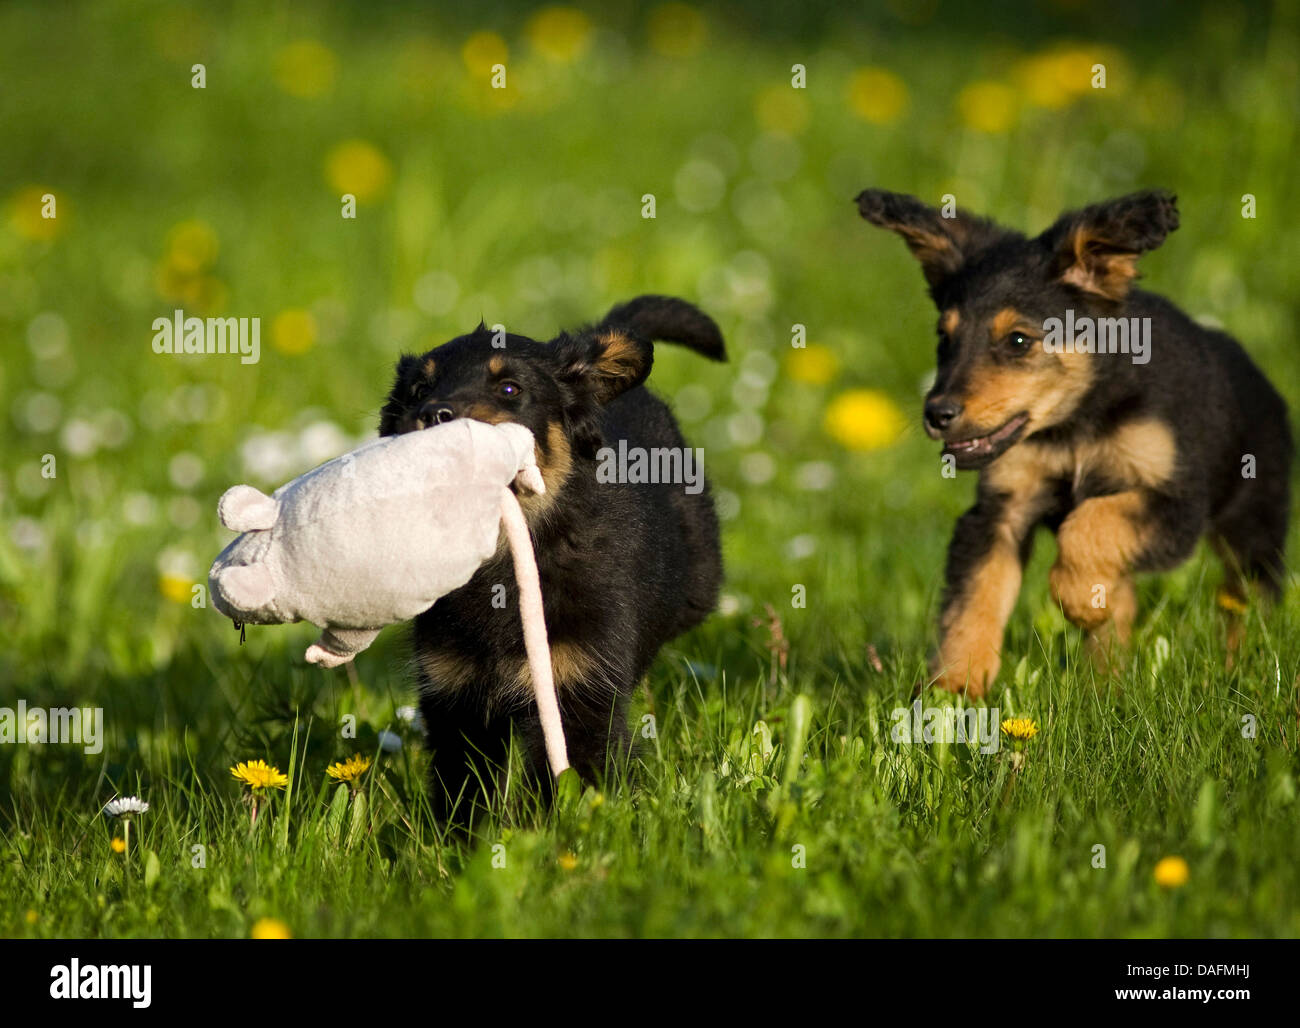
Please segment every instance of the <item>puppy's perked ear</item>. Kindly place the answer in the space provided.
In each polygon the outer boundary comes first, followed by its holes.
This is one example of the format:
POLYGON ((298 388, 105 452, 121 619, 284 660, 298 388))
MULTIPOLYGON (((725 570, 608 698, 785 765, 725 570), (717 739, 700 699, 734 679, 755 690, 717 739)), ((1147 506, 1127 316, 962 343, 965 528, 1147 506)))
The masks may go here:
POLYGON ((1053 273, 1061 282, 1113 302, 1122 301, 1137 274, 1137 261, 1140 255, 1161 245, 1168 234, 1179 227, 1175 195, 1163 190, 1148 190, 1098 204, 1064 215, 1040 237, 1054 255, 1053 273))
POLYGON ((858 195, 856 201, 861 216, 874 225, 893 231, 901 236, 921 265, 927 281, 932 288, 957 271, 977 251, 995 241, 1002 232, 992 222, 962 213, 950 218, 944 217, 941 211, 925 204, 914 196, 869 188, 858 195))
POLYGON ((599 327, 575 337, 563 336, 555 341, 553 356, 557 367, 556 378, 587 396, 598 405, 605 405, 621 394, 645 381, 650 372, 653 361, 653 348, 650 342, 631 332, 617 328, 599 327))

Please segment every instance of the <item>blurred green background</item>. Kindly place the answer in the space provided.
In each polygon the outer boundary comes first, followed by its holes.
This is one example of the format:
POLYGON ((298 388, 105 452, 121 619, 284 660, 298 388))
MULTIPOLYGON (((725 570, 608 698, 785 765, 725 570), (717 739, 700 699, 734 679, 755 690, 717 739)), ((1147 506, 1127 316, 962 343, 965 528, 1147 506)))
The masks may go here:
POLYGON ((1144 263, 1148 285, 1234 332, 1294 402, 1300 218, 1284 192, 1296 167, 1297 46, 1295 6, 1177 5, 1177 18, 1136 3, 1107 23, 1088 5, 1043 2, 976 19, 959 3, 859 15, 808 6, 800 22, 671 4, 647 9, 507 8, 469 18, 408 7, 204 6, 132 4, 8 5, 0 14, 3 59, 5 230, 0 236, 0 327, 4 340, 3 604, 21 630, 0 658, 8 676, 156 667, 213 617, 192 614, 178 580, 200 581, 221 539, 212 503, 229 483, 275 485, 370 434, 397 354, 431 347, 485 319, 543 339, 641 291, 672 292, 701 303, 725 328, 734 360, 722 368, 661 346, 651 385, 673 401, 724 499, 733 594, 747 607, 795 574, 820 581, 850 574, 862 619, 888 634, 918 633, 950 520, 968 498, 968 475, 947 483, 919 429, 918 396, 932 363, 931 314, 919 274, 896 240, 861 223, 851 201, 868 184, 957 202, 1028 230, 1046 226, 1061 209, 1151 184, 1178 192, 1184 227, 1144 263), (262 361, 154 355, 151 322, 173 311, 262 318, 262 361), (825 434, 824 414, 839 393, 865 387, 893 405, 850 401, 835 422, 866 455, 825 434), (793 324, 806 325, 809 352, 791 350, 793 324), (57 196, 57 219, 40 219, 40 195, 57 196), (505 63, 507 89, 490 88, 490 66, 505 63), (358 197, 356 220, 341 218, 342 193, 358 197), (1107 65, 1106 89, 1090 88, 1093 63, 1107 65), (40 477, 45 452, 58 458, 57 479, 40 477), (1257 219, 1240 217, 1244 193, 1257 197, 1257 219), (791 88, 792 65, 807 67, 807 88, 791 88), (657 218, 641 218, 643 194, 656 195, 657 218), (206 65, 206 89, 191 88, 193 64, 206 65))
MULTIPOLYGON (((103 758, 0 748, 0 778, 14 789, 0 824, 21 834, 26 812, 62 796, 107 796, 173 775, 222 775, 250 732, 275 746, 274 716, 316 701, 321 679, 291 666, 314 633, 309 627, 253 630, 242 651, 229 624, 191 599, 227 536, 215 522, 216 497, 237 481, 272 487, 372 435, 397 355, 431 347, 484 321, 544 339, 642 291, 676 294, 698 303, 723 325, 732 360, 721 367, 661 346, 650 385, 673 404, 692 444, 702 446, 724 520, 728 578, 719 617, 663 660, 657 690, 710 660, 713 673, 757 680, 768 668, 764 604, 782 610, 791 673, 811 692, 860 694, 870 644, 901 687, 922 673, 951 522, 970 501, 973 478, 942 479, 936 449, 919 431, 919 400, 932 364, 932 313, 918 269, 897 240, 858 219, 852 197, 874 185, 958 204, 1035 232, 1065 209, 1149 185, 1178 193, 1183 227, 1143 263, 1146 285, 1237 335, 1293 405, 1300 400, 1295 328, 1300 311, 1300 215, 1293 200, 1300 107, 1300 18, 1295 4, 1131 3, 1115 9, 1063 0, 977 6, 934 0, 914 5, 478 5, 473 13, 406 4, 13 3, 0 8, 0 438, 5 456, 0 475, 0 702, 104 704, 109 734, 103 758), (261 318, 261 361, 153 354, 151 322, 179 307, 188 314, 261 318), (789 608, 792 585, 807 586, 807 610, 789 608), (356 219, 340 217, 343 193, 357 197, 356 219), (791 348, 793 325, 806 326, 807 348, 791 348), (57 198, 57 218, 40 217, 45 194, 57 198), (506 88, 492 89, 492 65, 505 65, 506 88), (806 89, 791 88, 793 65, 806 68, 806 89), (1243 195, 1255 196, 1257 218, 1242 218, 1243 195), (642 218, 644 194, 655 195, 656 218, 642 218), (250 715, 254 694, 272 714, 250 715)), ((410 697, 402 633, 394 629, 358 661, 352 692, 331 684, 330 703, 387 710, 410 697)), ((1011 665, 1044 641, 1072 639, 1043 586, 1051 546, 1041 547, 1008 639, 1011 665)), ((1143 591, 1171 625, 1208 606, 1218 571, 1202 557, 1143 591)))

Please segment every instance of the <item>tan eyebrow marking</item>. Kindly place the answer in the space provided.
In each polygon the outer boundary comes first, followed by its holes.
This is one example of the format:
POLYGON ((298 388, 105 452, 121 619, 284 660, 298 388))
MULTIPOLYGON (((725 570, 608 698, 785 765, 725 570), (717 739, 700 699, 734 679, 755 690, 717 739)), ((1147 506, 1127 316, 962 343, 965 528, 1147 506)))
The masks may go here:
POLYGON ((492 374, 497 375, 501 374, 504 368, 504 359, 500 356, 493 356, 489 361, 489 369, 492 374))
POLYGON ((1026 319, 1016 309, 1008 307, 997 312, 994 316, 991 323, 992 334, 995 339, 1001 339, 1019 325, 1025 323, 1026 319))
POLYGON ((960 316, 959 312, 955 307, 943 312, 941 319, 940 326, 945 333, 950 335, 955 332, 960 323, 960 316))
POLYGON ((423 373, 426 377, 431 379, 434 375, 436 367, 435 361, 431 356, 425 360, 423 367, 423 373))

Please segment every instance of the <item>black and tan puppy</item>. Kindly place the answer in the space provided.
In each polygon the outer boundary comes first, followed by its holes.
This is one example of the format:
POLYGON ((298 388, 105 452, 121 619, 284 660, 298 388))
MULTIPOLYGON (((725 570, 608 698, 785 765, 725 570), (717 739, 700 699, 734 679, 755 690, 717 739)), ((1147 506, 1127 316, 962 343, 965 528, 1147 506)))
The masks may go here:
MULTIPOLYGON (((599 472, 606 448, 686 455, 686 444, 669 409, 642 385, 651 369, 654 340, 677 342, 719 362, 726 355, 717 324, 691 304, 667 297, 644 296, 612 309, 599 324, 544 343, 513 334, 497 336, 482 326, 421 356, 403 356, 381 418, 380 435, 408 432, 460 417, 490 422, 518 422, 533 431, 546 494, 520 496, 537 553, 549 640, 570 761, 586 777, 599 775, 629 752, 626 700, 664 643, 701 622, 714 608, 722 574, 718 524, 701 468, 696 483, 619 481, 599 472)), ((444 597, 414 622, 414 641, 423 716, 432 757, 433 801, 439 816, 472 819, 474 810, 495 789, 513 735, 528 767, 545 787, 549 780, 518 613, 518 595, 509 553, 504 546, 464 587, 444 597)))
POLYGON ((1031 238, 964 213, 950 219, 911 196, 870 189, 856 197, 862 218, 900 234, 920 263, 939 313, 937 374, 924 406, 924 426, 958 468, 980 469, 976 503, 959 519, 949 550, 938 654, 932 670, 942 687, 981 696, 997 675, 1004 628, 1016 598, 1036 525, 1056 531, 1059 555, 1049 577, 1053 596, 1103 655, 1111 640, 1126 641, 1136 612, 1133 573, 1173 568, 1189 556, 1200 536, 1209 535, 1228 568, 1224 606, 1241 605, 1247 579, 1275 595, 1282 582, 1292 444, 1284 401, 1232 337, 1197 324, 1166 299, 1131 288, 1140 254, 1158 247, 1179 224, 1174 196, 1160 191, 1142 192, 1065 214, 1042 234, 1031 238))

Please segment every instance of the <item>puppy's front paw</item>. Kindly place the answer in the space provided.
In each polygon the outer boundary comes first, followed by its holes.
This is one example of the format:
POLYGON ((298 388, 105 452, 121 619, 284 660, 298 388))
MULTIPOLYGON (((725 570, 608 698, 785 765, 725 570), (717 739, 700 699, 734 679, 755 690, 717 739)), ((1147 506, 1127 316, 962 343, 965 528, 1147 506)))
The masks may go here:
POLYGON ((1000 657, 991 647, 981 646, 960 650, 950 645, 942 648, 931 662, 930 670, 935 686, 954 693, 964 692, 970 699, 978 699, 984 696, 995 679, 1000 667, 1000 657))

